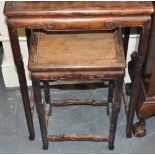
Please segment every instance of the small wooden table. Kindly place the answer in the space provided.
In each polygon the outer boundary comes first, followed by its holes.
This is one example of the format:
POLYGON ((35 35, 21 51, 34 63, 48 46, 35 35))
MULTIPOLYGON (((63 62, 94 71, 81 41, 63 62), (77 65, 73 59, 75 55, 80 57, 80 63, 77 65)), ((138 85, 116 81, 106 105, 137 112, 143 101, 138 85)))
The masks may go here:
POLYGON ((151 15, 154 11, 153 6, 151 2, 112 2, 83 1, 67 2, 68 1, 60 2, 17 2, 14 1, 10 2, 6 2, 4 13, 8 18, 7 20, 10 37, 13 55, 18 74, 25 112, 31 141, 34 139, 34 130, 32 117, 31 112, 29 99, 27 86, 22 58, 18 39, 17 28, 22 27, 29 29, 43 29, 51 31, 63 31, 61 30, 70 31, 98 30, 109 29, 114 29, 117 27, 141 27, 141 35, 137 60, 136 62, 135 77, 132 84, 133 84, 131 97, 128 115, 127 122, 127 137, 131 137, 131 133, 133 122, 134 115, 137 103, 139 89, 140 83, 140 78, 142 70, 143 62, 144 62, 147 49, 148 41, 151 25, 151 15))

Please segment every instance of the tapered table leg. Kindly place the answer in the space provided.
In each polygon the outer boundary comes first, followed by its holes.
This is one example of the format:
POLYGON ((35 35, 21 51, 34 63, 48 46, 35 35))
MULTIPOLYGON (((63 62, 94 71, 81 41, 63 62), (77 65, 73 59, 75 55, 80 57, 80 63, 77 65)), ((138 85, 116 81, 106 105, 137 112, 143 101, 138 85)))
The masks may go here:
POLYGON ((51 104, 50 89, 49 81, 48 80, 44 80, 46 81, 43 81, 43 86, 44 90, 45 100, 46 104, 49 104, 50 108, 49 109, 49 114, 47 115, 51 116, 52 111, 51 104))
POLYGON ((108 94, 108 98, 107 111, 107 115, 111 114, 110 113, 109 108, 109 104, 113 102, 113 98, 114 94, 113 96, 114 88, 114 81, 109 81, 109 85, 108 94))
POLYGON ((147 21, 143 24, 143 29, 141 35, 139 46, 138 56, 136 61, 135 68, 135 74, 134 79, 132 85, 133 86, 132 88, 130 101, 128 114, 127 119, 127 124, 126 133, 127 137, 131 137, 132 135, 133 123, 134 115, 136 111, 138 101, 138 95, 140 83, 140 78, 142 75, 142 69, 145 58, 147 52, 147 48, 148 42, 151 26, 151 17, 149 17, 147 21))
POLYGON ((121 101, 122 95, 122 89, 123 79, 121 76, 119 79, 118 77, 115 81, 115 87, 114 96, 114 100, 112 106, 111 120, 110 123, 110 131, 109 135, 110 139, 109 142, 108 146, 109 144, 109 149, 112 149, 110 150, 114 149, 114 144, 115 136, 117 125, 118 114, 120 110, 121 101))
POLYGON ((33 78, 33 75, 32 78, 32 84, 34 95, 34 97, 36 108, 38 115, 40 127, 41 135, 42 135, 43 149, 46 150, 48 149, 48 144, 47 133, 47 129, 45 115, 45 106, 42 102, 42 96, 41 91, 40 80, 33 78))
POLYGON ((14 60, 17 70, 20 86, 20 90, 21 90, 22 97, 25 113, 27 123, 29 134, 29 138, 30 140, 34 140, 34 136, 35 136, 33 123, 31 111, 30 107, 30 103, 29 98, 27 85, 25 73, 23 62, 20 49, 19 42, 18 38, 17 29, 8 25, 8 27, 10 38, 11 44, 13 55, 14 60))
POLYGON ((27 28, 25 30, 27 41, 28 50, 30 50, 30 43, 31 35, 32 31, 31 33, 32 30, 27 28))
POLYGON ((130 27, 126 27, 124 32, 124 36, 123 41, 124 50, 125 60, 127 56, 128 47, 129 39, 130 31, 130 27))

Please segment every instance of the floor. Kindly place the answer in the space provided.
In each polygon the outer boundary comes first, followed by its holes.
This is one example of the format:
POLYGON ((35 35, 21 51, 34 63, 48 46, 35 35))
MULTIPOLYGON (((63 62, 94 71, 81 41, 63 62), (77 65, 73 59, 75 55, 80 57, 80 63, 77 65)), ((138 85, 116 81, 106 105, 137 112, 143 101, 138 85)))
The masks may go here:
MULTIPOLYGON (((34 121, 35 133, 35 141, 29 141, 28 137, 28 133, 23 108, 20 92, 18 88, 5 88, 1 71, 0 73, 0 124, 0 153, 39 153, 43 153, 58 154, 56 153, 67 154, 73 153, 80 154, 95 154, 104 153, 108 154, 119 153, 128 153, 133 154, 140 153, 155 153, 155 117, 150 118, 146 121, 147 133, 145 137, 139 139, 134 137, 127 139, 125 134, 126 118, 123 103, 121 109, 119 116, 114 150, 108 150, 108 144, 105 142, 83 142, 79 141, 65 142, 49 142, 49 149, 46 151, 42 150, 42 145, 39 127, 38 120, 36 112, 35 111, 33 117, 34 121)), ((49 123, 49 133, 91 133, 106 134, 108 133, 109 121, 108 117, 106 115, 106 111, 105 107, 78 106, 69 106, 67 107, 57 107, 53 108, 53 113, 49 123)), ((51 94, 53 99, 64 98, 72 98, 76 97, 81 98, 86 98, 86 97, 102 99, 107 93, 106 89, 101 88, 102 84, 98 84, 94 85, 92 84, 90 85, 82 85, 78 86, 74 85, 64 86, 59 89, 55 87, 51 90, 51 94), (79 91, 74 89, 79 88, 79 91), (90 89, 87 92, 86 88, 90 89)), ((0 63, 2 56, 2 48, 0 48, 0 63)))

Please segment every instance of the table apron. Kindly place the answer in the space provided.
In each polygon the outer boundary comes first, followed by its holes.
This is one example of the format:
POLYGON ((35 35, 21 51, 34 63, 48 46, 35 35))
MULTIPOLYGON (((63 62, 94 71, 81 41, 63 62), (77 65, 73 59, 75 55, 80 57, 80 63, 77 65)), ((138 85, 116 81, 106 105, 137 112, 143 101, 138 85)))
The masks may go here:
POLYGON ((31 28, 44 29, 48 31, 54 31, 58 30, 59 31, 63 30, 67 31, 76 30, 98 30, 113 29, 116 27, 134 27, 138 26, 143 27, 144 23, 151 20, 151 16, 147 16, 142 15, 144 16, 136 16, 116 17, 105 17, 79 18, 55 18, 32 18, 12 18, 8 18, 8 24, 13 27, 20 27, 31 28))

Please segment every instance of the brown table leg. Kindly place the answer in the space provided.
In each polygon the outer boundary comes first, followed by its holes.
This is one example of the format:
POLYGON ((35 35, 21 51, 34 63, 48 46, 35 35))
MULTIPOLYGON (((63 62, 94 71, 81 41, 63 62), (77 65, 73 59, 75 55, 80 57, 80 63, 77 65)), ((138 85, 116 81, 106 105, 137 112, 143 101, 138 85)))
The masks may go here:
POLYGON ((112 105, 111 121, 110 122, 110 130, 109 135, 110 137, 109 144, 108 143, 109 147, 110 150, 114 149, 114 142, 115 136, 117 125, 118 114, 120 110, 121 101, 122 95, 122 91, 123 77, 120 77, 115 80, 115 83, 116 87, 115 85, 114 97, 114 101, 112 105))
POLYGON ((124 30, 124 35, 123 42, 124 50, 125 60, 127 56, 128 45, 129 41, 130 30, 130 27, 126 27, 124 30))
POLYGON ((127 124, 126 133, 127 137, 131 137, 132 135, 133 123, 134 115, 136 111, 137 102, 138 98, 138 95, 140 83, 140 76, 142 76, 142 69, 146 54, 148 42, 151 26, 151 16, 143 25, 143 29, 141 35, 139 46, 138 56, 136 61, 135 70, 135 74, 134 79, 132 84, 132 88, 130 101, 128 114, 127 119, 127 124))
POLYGON ((34 140, 34 129, 32 117, 30 106, 30 104, 28 92, 27 84, 26 80, 24 67, 22 58, 20 49, 19 42, 18 38, 17 29, 8 25, 8 27, 10 38, 11 44, 14 60, 17 70, 20 86, 20 88, 22 96, 23 103, 25 112, 26 120, 27 120, 27 124, 29 132, 29 138, 30 140, 34 140))
POLYGON ((26 27, 25 31, 27 39, 27 41, 28 51, 30 48, 30 43, 31 33, 31 29, 27 28, 26 27))
POLYGON ((41 91, 40 80, 35 78, 34 79, 32 75, 32 85, 34 94, 34 98, 36 106, 36 108, 38 115, 40 127, 41 135, 42 135, 43 149, 46 150, 48 149, 48 144, 47 133, 47 129, 45 115, 45 106, 43 102, 42 104, 42 96, 41 91))
MULTIPOLYGON (((127 58, 128 47, 129 41, 130 30, 131 28, 130 27, 127 27, 123 28, 124 32, 123 30, 124 34, 123 41, 124 51, 125 61, 127 58)), ((125 86, 127 96, 128 95, 130 94, 131 88, 131 83, 126 83, 125 86)))

